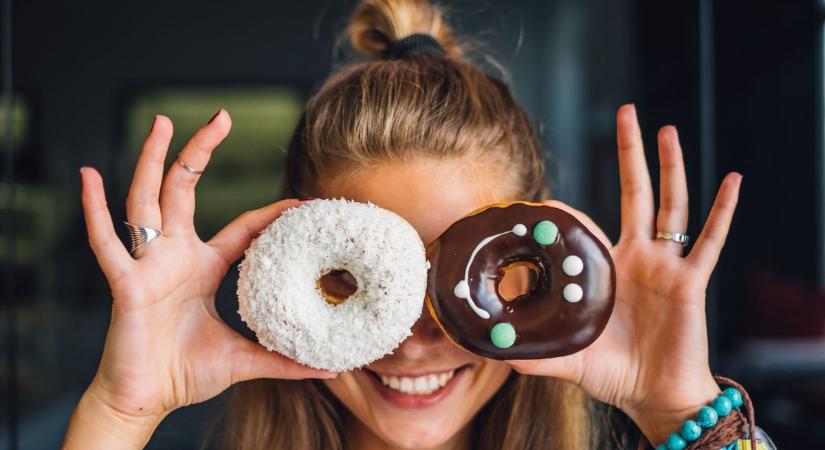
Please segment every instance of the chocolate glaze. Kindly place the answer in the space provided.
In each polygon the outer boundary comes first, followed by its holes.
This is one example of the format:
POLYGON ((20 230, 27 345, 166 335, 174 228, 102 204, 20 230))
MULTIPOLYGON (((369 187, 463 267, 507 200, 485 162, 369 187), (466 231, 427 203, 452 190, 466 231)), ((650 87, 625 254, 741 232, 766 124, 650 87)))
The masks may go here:
POLYGON ((429 273, 427 300, 431 313, 451 339, 464 348, 481 356, 497 359, 535 359, 557 357, 572 354, 588 346, 601 334, 612 312, 615 292, 615 270, 608 249, 576 218, 563 210, 536 203, 518 202, 491 206, 456 222, 428 247, 427 255, 431 265, 429 273), (510 301, 503 301, 498 294, 498 286, 503 274, 501 268, 517 261, 529 261, 541 270, 533 291, 510 301), (527 227, 527 235, 521 236, 509 233, 492 240, 477 253, 470 267, 468 284, 476 305, 490 313, 490 319, 481 318, 469 306, 466 299, 455 297, 454 288, 464 277, 465 268, 475 247, 486 237, 510 230, 519 222, 527 227), (517 337, 514 346, 504 349, 494 346, 490 339, 490 329, 499 322, 508 322, 515 327, 517 337), (559 236, 557 242, 543 247, 532 238, 533 227, 542 220, 550 220, 558 226, 559 236), (569 255, 579 256, 585 264, 580 275, 568 276, 562 270, 562 260, 569 255), (583 287, 584 297, 578 302, 572 304, 563 298, 562 289, 569 283, 575 283, 583 287))

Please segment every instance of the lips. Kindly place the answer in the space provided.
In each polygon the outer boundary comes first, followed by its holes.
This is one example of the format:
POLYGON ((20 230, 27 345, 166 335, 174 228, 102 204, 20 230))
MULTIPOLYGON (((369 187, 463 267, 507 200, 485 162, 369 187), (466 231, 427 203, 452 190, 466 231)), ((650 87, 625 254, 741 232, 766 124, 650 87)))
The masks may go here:
POLYGON ((398 407, 406 409, 414 409, 430 407, 439 403, 448 396, 470 366, 467 365, 444 371, 432 372, 417 374, 381 373, 368 369, 364 371, 372 381, 374 387, 385 400, 398 407))

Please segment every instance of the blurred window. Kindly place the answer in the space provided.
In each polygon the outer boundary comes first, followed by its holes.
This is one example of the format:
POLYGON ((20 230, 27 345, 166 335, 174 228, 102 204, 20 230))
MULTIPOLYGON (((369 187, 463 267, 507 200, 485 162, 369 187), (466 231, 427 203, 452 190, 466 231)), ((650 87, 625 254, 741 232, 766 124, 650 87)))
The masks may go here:
POLYGON ((207 239, 243 211, 260 207, 277 200, 283 188, 286 149, 293 130, 303 110, 305 98, 303 90, 293 87, 268 87, 207 88, 169 87, 145 90, 134 97, 127 105, 125 143, 126 152, 120 167, 125 193, 137 158, 155 113, 169 116, 174 124, 174 137, 167 156, 167 166, 172 163, 189 138, 222 106, 228 111, 232 119, 232 129, 229 135, 213 154, 205 173, 197 187, 196 225, 201 238, 207 239))

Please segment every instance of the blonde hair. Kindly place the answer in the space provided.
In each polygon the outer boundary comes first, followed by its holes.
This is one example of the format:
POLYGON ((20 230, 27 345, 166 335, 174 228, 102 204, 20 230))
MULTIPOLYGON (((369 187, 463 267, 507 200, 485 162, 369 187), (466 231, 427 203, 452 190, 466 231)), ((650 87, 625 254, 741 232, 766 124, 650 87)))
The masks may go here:
MULTIPOLYGON (((441 9, 424 0, 364 0, 357 6, 348 29, 351 45, 366 61, 351 63, 328 78, 309 101, 287 151, 287 195, 306 198, 315 192, 318 180, 388 161, 408 161, 420 158, 468 158, 491 165, 518 198, 534 200, 548 196, 542 152, 534 130, 524 110, 517 104, 506 85, 464 58, 465 50, 444 20, 441 9), (380 58, 393 42, 415 33, 426 33, 437 39, 445 54, 422 53, 409 55, 401 59, 385 60, 380 58)), ((279 449, 312 450, 344 450, 346 446, 343 424, 347 411, 319 381, 256 380, 235 386, 226 413, 221 448, 248 450, 279 449)), ((473 450, 534 450, 591 448, 595 438, 590 400, 579 388, 562 380, 513 374, 473 420, 473 450)))
POLYGON ((287 194, 299 197, 311 197, 318 179, 365 168, 387 161, 406 161, 418 158, 448 159, 457 158, 488 164, 506 177, 504 181, 515 189, 514 194, 523 199, 537 199, 548 194, 544 176, 544 162, 536 134, 525 112, 516 102, 506 85, 461 57, 463 49, 441 17, 440 11, 423 0, 368 0, 360 3, 352 17, 349 30, 352 47, 368 60, 347 65, 327 79, 309 101, 288 149, 287 162, 287 194), (390 44, 398 39, 416 33, 430 33, 444 47, 445 55, 413 54, 402 59, 386 60, 380 58, 390 44))

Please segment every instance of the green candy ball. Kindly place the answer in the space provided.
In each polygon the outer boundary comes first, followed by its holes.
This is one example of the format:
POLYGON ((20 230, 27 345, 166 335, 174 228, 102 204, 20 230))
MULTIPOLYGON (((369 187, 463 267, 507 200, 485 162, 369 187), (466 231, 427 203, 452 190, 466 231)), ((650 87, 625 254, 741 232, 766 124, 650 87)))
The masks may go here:
POLYGON ((516 339, 516 332, 514 327, 508 323, 498 323, 491 328, 490 335, 491 342, 497 347, 504 349, 512 346, 516 339))
POLYGON ((533 237, 535 241, 542 245, 549 245, 555 243, 558 237, 558 227, 552 222, 548 220, 544 220, 537 223, 533 229, 533 237))

